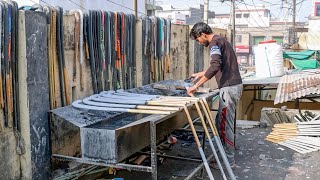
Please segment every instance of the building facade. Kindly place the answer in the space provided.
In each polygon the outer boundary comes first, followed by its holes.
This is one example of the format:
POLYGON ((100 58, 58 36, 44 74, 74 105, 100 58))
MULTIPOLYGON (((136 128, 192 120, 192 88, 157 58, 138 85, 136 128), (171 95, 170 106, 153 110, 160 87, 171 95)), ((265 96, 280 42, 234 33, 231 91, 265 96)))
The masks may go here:
MULTIPOLYGON (((270 17, 270 9, 265 6, 252 6, 247 5, 243 6, 239 6, 235 11, 236 37, 235 36, 236 47, 236 51, 238 62, 246 66, 254 66, 254 60, 253 49, 259 42, 272 39, 275 40, 284 47, 289 43, 289 38, 292 33, 291 29, 292 25, 292 21, 287 19, 278 19, 270 17)), ((230 28, 230 14, 216 14, 214 19, 211 19, 209 22, 212 27, 226 28, 226 29, 230 28)), ((305 25, 302 23, 296 23, 296 27, 302 27, 305 25)))
POLYGON ((320 0, 313 0, 312 6, 313 6, 312 10, 313 8, 312 16, 320 16, 320 0))
MULTIPOLYGON (((172 23, 183 24, 189 24, 191 25, 201 21, 203 21, 204 7, 204 5, 200 4, 199 6, 195 7, 183 6, 185 7, 174 7, 171 5, 160 5, 162 8, 162 10, 156 10, 155 15, 159 17, 168 18, 172 19, 172 23)), ((215 13, 213 11, 209 11, 208 14, 208 19, 213 18, 215 17, 215 13)))

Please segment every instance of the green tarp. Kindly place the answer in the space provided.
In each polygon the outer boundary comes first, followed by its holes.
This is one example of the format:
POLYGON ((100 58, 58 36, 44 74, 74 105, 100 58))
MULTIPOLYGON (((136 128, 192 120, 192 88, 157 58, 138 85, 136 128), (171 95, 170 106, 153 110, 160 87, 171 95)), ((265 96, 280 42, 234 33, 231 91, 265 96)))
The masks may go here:
MULTIPOLYGON (((315 51, 311 50, 305 50, 307 51, 299 52, 283 52, 283 56, 284 58, 288 58, 292 59, 290 61, 296 69, 304 70, 309 69, 314 69, 319 68, 319 64, 317 60, 315 59, 311 59, 309 58, 314 58, 315 51)), ((317 56, 319 56, 319 52, 317 52, 317 56)))
POLYGON ((312 57, 314 55, 315 51, 311 50, 305 50, 307 51, 299 52, 283 52, 283 56, 284 58, 288 58, 302 60, 308 59, 312 57))
POLYGON ((317 60, 315 59, 309 59, 307 60, 290 60, 291 64, 292 63, 296 70, 297 69, 302 70, 311 69, 315 69, 319 67, 319 64, 317 60))

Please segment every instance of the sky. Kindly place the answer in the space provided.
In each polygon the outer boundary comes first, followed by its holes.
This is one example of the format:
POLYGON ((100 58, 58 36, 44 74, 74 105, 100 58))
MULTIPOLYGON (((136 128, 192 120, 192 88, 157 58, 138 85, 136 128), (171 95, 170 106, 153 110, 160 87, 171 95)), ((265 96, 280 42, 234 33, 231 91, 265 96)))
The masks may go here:
MULTIPOLYGON (((246 4, 248 6, 252 5, 250 6, 256 5, 254 6, 262 5, 269 6, 271 11, 271 16, 274 17, 280 18, 286 14, 284 8, 281 8, 282 4, 281 6, 283 0, 236 0, 236 7, 246 4)), ((307 18, 312 11, 312 0, 296 0, 297 5, 296 8, 296 21, 300 21, 304 22, 307 21, 307 18)), ((217 14, 223 14, 230 13, 230 2, 226 0, 223 4, 220 0, 209 0, 209 10, 213 11, 217 14)), ((160 5, 161 4, 167 4, 165 5, 171 4, 175 7, 190 6, 196 6, 200 4, 204 4, 204 0, 156 0, 156 3, 160 5)), ((288 3, 292 4, 292 0, 286 0, 289 2, 288 3)))

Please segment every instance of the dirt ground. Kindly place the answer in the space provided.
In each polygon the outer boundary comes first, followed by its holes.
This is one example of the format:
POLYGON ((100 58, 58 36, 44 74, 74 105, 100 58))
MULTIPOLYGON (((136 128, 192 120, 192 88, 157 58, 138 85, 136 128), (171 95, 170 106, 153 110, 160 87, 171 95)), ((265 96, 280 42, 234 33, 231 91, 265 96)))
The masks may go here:
MULTIPOLYGON (((266 136, 271 130, 271 128, 263 128, 255 127, 248 129, 237 129, 236 146, 236 166, 234 170, 237 179, 260 180, 295 180, 308 179, 317 180, 320 176, 320 152, 315 152, 303 155, 295 152, 287 148, 280 145, 274 144, 264 140, 266 136)), ((178 180, 185 179, 200 163, 183 160, 175 160, 166 158, 158 167, 158 179, 163 180, 178 180)), ((173 146, 171 150, 160 150, 167 155, 171 155, 183 157, 200 159, 199 153, 194 142, 178 139, 178 143, 173 146)), ((103 173, 98 177, 83 177, 83 179, 97 179, 104 180, 116 178, 122 178, 126 180, 151 180, 151 173, 138 172, 134 171, 120 170, 114 175, 107 175, 107 173, 103 173)), ((222 179, 221 175, 219 170, 213 170, 215 179, 222 179)), ((205 150, 207 157, 208 157, 211 151, 208 143, 206 143, 205 150)), ((201 173, 199 173, 192 179, 201 179, 201 173)), ((203 173, 203 179, 209 179, 205 171, 203 173)), ((148 160, 144 161, 147 165, 148 160)))
MULTIPOLYGON (((264 140, 266 136, 271 130, 271 128, 260 128, 256 127, 251 129, 237 129, 236 150, 236 165, 234 172, 238 179, 246 179, 255 180, 259 179, 264 180, 287 179, 285 180, 319 179, 320 175, 320 152, 315 152, 304 155, 300 154, 280 145, 274 144, 264 140)), ((167 180, 182 179, 186 177, 197 167, 198 163, 190 162, 182 160, 178 160, 166 159, 159 167, 159 179, 167 180)), ((178 140, 178 144, 174 145, 171 151, 165 153, 169 155, 174 155, 192 158, 200 158, 194 142, 190 147, 183 147, 184 140, 178 140)), ((150 179, 150 173, 130 173, 123 171, 125 172, 119 172, 116 177, 121 177, 127 180, 150 179)), ((215 179, 222 179, 219 170, 214 170, 215 179)), ((208 156, 211 150, 207 142, 206 151, 208 156)), ((204 172, 204 179, 209 179, 205 171, 204 172)), ((192 179, 199 179, 198 176, 192 179)))

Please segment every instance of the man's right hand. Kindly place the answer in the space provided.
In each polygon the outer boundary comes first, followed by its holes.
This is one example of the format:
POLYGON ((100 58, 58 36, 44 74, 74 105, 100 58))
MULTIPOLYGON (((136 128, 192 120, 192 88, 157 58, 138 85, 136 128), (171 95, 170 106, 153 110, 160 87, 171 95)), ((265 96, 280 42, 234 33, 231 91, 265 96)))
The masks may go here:
POLYGON ((196 82, 196 81, 204 76, 205 72, 206 71, 202 71, 202 72, 195 73, 190 76, 194 78, 192 81, 192 82, 196 82))

